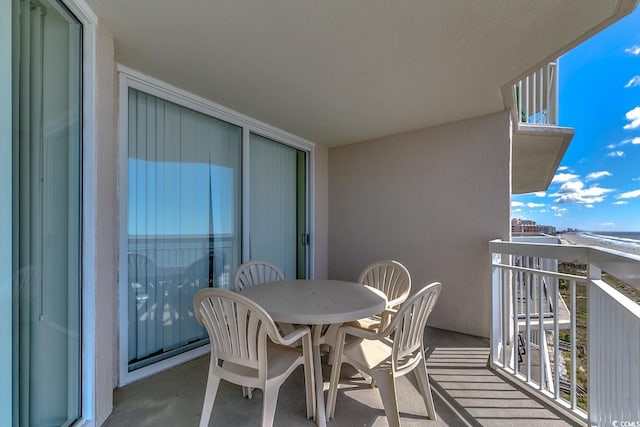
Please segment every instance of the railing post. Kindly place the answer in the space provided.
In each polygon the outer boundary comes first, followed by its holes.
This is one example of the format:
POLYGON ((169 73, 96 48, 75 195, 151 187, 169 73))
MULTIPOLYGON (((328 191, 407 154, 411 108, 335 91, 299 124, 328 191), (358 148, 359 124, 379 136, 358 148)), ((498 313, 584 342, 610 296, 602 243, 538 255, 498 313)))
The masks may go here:
MULTIPOLYGON (((492 267, 492 311, 491 344, 491 351, 490 366, 495 369, 495 361, 499 360, 501 352, 504 347, 501 342, 501 319, 502 299, 503 301, 501 280, 502 272, 500 268, 496 267, 492 267)), ((500 263, 501 259, 501 254, 493 253, 490 249, 490 265, 500 263)))
POLYGON ((601 409, 598 404, 593 404, 594 402, 601 401, 601 396, 604 390, 598 390, 596 385, 600 384, 599 378, 601 371, 597 367, 604 362, 603 358, 599 357, 602 349, 592 348, 595 343, 593 335, 598 333, 599 326, 593 322, 595 315, 591 310, 595 311, 597 294, 597 290, 593 286, 593 280, 601 280, 602 274, 601 269, 589 262, 587 269, 588 284, 587 289, 587 297, 589 312, 587 323, 587 373, 590 397, 590 402, 588 410, 588 416, 591 425, 597 425, 602 416, 601 409))
POLYGON ((552 62, 532 72, 513 85, 513 90, 514 102, 513 106, 518 123, 527 124, 552 125, 557 125, 558 121, 558 114, 557 110, 558 98, 558 91, 557 64, 552 62))
POLYGON ((549 107, 548 105, 549 124, 556 125, 558 124, 558 105, 559 101, 558 94, 558 84, 559 80, 558 69, 556 62, 548 64, 549 76, 549 86, 548 97, 549 107))

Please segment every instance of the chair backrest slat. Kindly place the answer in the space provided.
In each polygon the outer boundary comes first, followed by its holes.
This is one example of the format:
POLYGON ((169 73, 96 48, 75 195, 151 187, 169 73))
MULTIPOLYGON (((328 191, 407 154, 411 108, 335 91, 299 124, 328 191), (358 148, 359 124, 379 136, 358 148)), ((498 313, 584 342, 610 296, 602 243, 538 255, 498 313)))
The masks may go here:
POLYGON ((399 262, 392 260, 385 260, 371 264, 364 269, 360 275, 358 281, 359 283, 373 287, 385 293, 389 301, 396 301, 396 303, 400 303, 408 297, 411 286, 411 278, 407 269, 399 262))
POLYGON ((199 291, 194 298, 194 306, 197 320, 206 328, 210 338, 211 352, 211 357, 217 360, 224 360, 257 369, 266 365, 266 361, 260 359, 266 356, 266 335, 275 340, 279 334, 271 317, 257 304, 240 294, 222 289, 208 288, 199 291))
POLYGON ((264 283, 276 281, 284 280, 284 275, 280 269, 273 264, 266 261, 258 260, 251 260, 240 265, 236 271, 234 278, 234 285, 236 292, 238 292, 246 288, 264 283))
MULTIPOLYGON (((393 346, 392 361, 398 370, 403 368, 403 361, 407 356, 423 350, 423 342, 424 332, 428 318, 438 298, 442 286, 438 281, 426 286, 402 304, 387 330, 387 334, 393 334, 393 346)), ((409 358, 405 364, 410 364, 413 358, 409 358)))

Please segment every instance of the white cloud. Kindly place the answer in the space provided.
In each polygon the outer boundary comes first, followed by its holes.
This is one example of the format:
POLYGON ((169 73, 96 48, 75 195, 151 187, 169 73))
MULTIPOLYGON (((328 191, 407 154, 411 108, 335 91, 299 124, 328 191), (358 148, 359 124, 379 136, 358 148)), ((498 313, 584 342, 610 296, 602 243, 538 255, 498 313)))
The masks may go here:
POLYGON ((624 156, 624 152, 622 151, 615 151, 607 153, 607 156, 612 157, 622 157, 624 156))
POLYGON ((604 195, 614 190, 612 189, 608 189, 595 186, 596 187, 591 187, 582 191, 582 195, 589 196, 593 196, 595 197, 604 195))
MULTIPOLYGON (((605 147, 610 150, 614 150, 618 147, 620 147, 626 145, 630 143, 633 145, 639 145, 640 143, 640 137, 636 137, 632 138, 629 138, 621 141, 620 143, 616 144, 610 144, 605 147)), ((621 156, 624 154, 622 151, 613 151, 612 153, 608 153, 608 155, 612 157, 621 156)))
POLYGON ((527 207, 532 208, 536 208, 545 206, 545 204, 543 203, 537 203, 529 202, 528 204, 527 202, 527 207))
POLYGON ((561 166, 557 168, 557 171, 564 171, 569 169, 569 167, 567 166, 561 166))
POLYGON ((575 181, 569 181, 564 183, 561 187, 559 191, 560 194, 566 194, 571 193, 578 192, 582 190, 584 186, 584 183, 578 180, 573 180, 575 181))
POLYGON ((564 183, 558 191, 557 193, 550 195, 557 198, 553 201, 556 203, 568 203, 591 204, 598 203, 604 201, 606 194, 613 191, 612 189, 604 188, 598 186, 594 186, 587 188, 584 187, 584 183, 578 180, 572 180, 564 183))
POLYGON ((552 180, 552 183, 563 183, 569 181, 575 180, 575 179, 579 178, 579 176, 574 174, 568 173, 559 173, 554 176, 552 180))
POLYGON ((612 176, 612 174, 610 172, 606 171, 600 171, 596 172, 593 172, 587 175, 586 180, 587 181, 600 179, 600 178, 608 176, 612 176))
POLYGON ((546 209, 542 209, 538 212, 541 213, 545 213, 549 211, 546 209))
POLYGON ((640 181, 640 177, 636 177, 638 178, 633 178, 632 181, 640 181))
POLYGON ((587 208, 594 208, 594 205, 592 204, 588 204, 584 206, 587 208))
POLYGON ((623 200, 619 200, 621 201, 617 201, 612 204, 616 205, 624 205, 628 204, 628 202, 623 200))
POLYGON ((542 191, 543 192, 536 192, 533 194, 537 197, 542 198, 546 196, 546 192, 542 191))
POLYGON ((636 75, 623 87, 628 88, 639 86, 640 86, 640 75, 636 75))
POLYGON ((524 206, 524 203, 519 201, 512 201, 511 204, 512 207, 519 207, 524 206))
POLYGON ((640 127, 640 106, 636 106, 635 108, 627 112, 625 115, 626 119, 631 123, 629 123, 622 128, 627 129, 634 129, 640 127))
POLYGON ((618 196, 619 199, 623 199, 640 198, 640 189, 636 190, 623 193, 618 196))
POLYGON ((625 49, 625 53, 631 54, 634 55, 640 55, 640 46, 636 45, 632 46, 632 47, 625 49))
POLYGON ((513 213, 523 212, 522 211, 522 209, 518 208, 517 209, 513 209, 512 212, 513 213))
POLYGON ((607 223, 602 223, 601 225, 606 227, 610 227, 615 226, 615 223, 611 222, 605 222, 607 223))

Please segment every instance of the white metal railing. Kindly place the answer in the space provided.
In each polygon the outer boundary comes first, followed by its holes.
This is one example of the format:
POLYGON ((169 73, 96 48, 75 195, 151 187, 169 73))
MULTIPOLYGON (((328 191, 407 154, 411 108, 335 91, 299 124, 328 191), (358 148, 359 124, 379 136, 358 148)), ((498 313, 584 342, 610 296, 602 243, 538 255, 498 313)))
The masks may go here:
POLYGON ((604 271, 640 289, 640 257, 594 247, 551 244, 505 242, 497 240, 490 242, 493 300, 492 314, 491 361, 492 367, 521 381, 558 406, 594 425, 612 425, 640 421, 640 306, 603 281, 600 273, 604 271), (587 266, 587 271, 574 274, 558 272, 558 262, 583 261, 587 266), (534 309, 537 298, 539 307, 551 306, 549 315, 534 309), (563 323, 560 307, 565 303, 565 319, 563 323))
POLYGON ((557 64, 553 62, 529 74, 519 81, 513 86, 514 108, 516 116, 516 122, 525 124, 546 125, 558 125, 558 119, 557 109, 558 101, 558 91, 557 64))

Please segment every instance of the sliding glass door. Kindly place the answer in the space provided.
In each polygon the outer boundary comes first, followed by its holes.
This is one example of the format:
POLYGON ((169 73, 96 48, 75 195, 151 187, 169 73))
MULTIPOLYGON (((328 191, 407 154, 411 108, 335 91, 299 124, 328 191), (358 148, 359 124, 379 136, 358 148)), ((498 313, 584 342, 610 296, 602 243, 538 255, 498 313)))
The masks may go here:
POLYGON ((132 371, 202 345, 207 333, 197 322, 193 313, 193 297, 197 290, 208 287, 232 288, 232 275, 240 259, 240 213, 242 128, 133 89, 129 89, 128 100, 128 205, 127 234, 128 284, 128 370, 132 371))
POLYGON ((308 274, 308 250, 307 177, 309 152, 253 132, 252 122, 228 110, 157 82, 148 85, 142 75, 121 66, 121 160, 126 166, 121 177, 122 194, 126 195, 126 209, 121 210, 125 224, 121 245, 121 296, 120 385, 124 384, 206 352, 207 333, 195 320, 192 306, 195 293, 202 288, 215 287, 233 290, 233 276, 239 264, 248 259, 264 259, 278 265, 288 278, 306 278, 308 274))
POLYGON ((249 233, 250 251, 248 258, 267 260, 280 267, 287 279, 306 278, 308 236, 306 225, 306 152, 252 133, 250 137, 250 229, 249 233))
POLYGON ((14 45, 17 66, 18 102, 14 106, 14 114, 18 117, 13 160, 14 193, 13 208, 14 299, 13 342, 14 380, 13 384, 14 418, 18 425, 70 425, 81 415, 81 247, 82 106, 81 102, 82 26, 59 1, 16 1, 19 12, 15 20, 17 41, 14 45))

